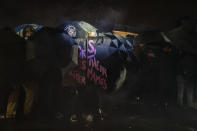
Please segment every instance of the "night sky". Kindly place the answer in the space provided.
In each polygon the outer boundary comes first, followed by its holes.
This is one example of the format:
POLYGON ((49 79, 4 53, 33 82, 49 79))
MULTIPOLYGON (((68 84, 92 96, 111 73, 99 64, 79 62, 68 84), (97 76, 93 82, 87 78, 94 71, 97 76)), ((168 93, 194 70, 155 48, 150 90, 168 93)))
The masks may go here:
POLYGON ((178 19, 183 16, 197 17, 197 7, 194 1, 188 1, 184 2, 180 0, 146 0, 142 1, 136 0, 132 0, 123 2, 123 0, 118 1, 114 2, 114 0, 86 0, 82 1, 78 0, 57 0, 52 2, 48 0, 38 1, 40 0, 4 0, 4 2, 1 2, 0 9, 0 16, 1 20, 0 23, 0 27, 7 26, 13 27, 21 24, 32 23, 41 24, 49 26, 55 26, 61 24, 65 21, 70 20, 83 20, 97 26, 107 26, 113 24, 122 24, 132 26, 143 26, 152 28, 165 30, 174 26, 177 20, 178 19))

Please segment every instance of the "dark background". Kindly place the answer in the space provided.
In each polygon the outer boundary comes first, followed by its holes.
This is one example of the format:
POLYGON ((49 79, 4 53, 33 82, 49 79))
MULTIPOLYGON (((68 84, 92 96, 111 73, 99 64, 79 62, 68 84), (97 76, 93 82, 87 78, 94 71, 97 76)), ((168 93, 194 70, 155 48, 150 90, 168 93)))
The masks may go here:
MULTIPOLYGON (((6 26, 14 27, 18 25, 34 23, 54 27, 69 20, 81 20, 86 21, 100 28, 104 28, 105 29, 116 24, 127 25, 138 28, 149 29, 167 30, 174 27, 178 19, 185 16, 197 17, 197 7, 194 1, 186 0, 188 1, 174 0, 146 0, 142 1, 138 0, 133 0, 127 1, 121 0, 117 1, 113 0, 86 0, 82 1, 78 0, 58 0, 54 1, 44 0, 45 1, 37 0, 5 0, 0 2, 0 28, 6 26)), ((177 90, 176 86, 175 71, 172 67, 176 59, 169 54, 164 56, 157 65, 150 67, 152 68, 147 67, 139 76, 135 74, 129 73, 128 79, 126 82, 127 86, 131 93, 129 99, 126 97, 127 91, 123 92, 114 96, 101 96, 106 109, 103 110, 107 112, 106 117, 102 123, 99 122, 95 124, 95 130, 102 130, 109 126, 113 130, 131 130, 131 128, 135 130, 153 130, 160 131, 173 130, 182 131, 188 129, 188 131, 197 129, 196 124, 196 112, 192 111, 189 109, 183 110, 174 108, 171 104, 173 100, 176 101, 176 96, 175 94, 177 90), (139 96, 144 93, 153 96, 149 100, 155 100, 149 103, 145 96, 140 97, 141 102, 146 104, 136 104, 131 102, 136 101, 135 96, 139 96), (166 99, 169 104, 168 110, 165 105, 166 99), (168 96, 169 99, 162 98, 163 95, 168 96), (158 103, 153 106, 151 105, 154 103, 158 103), (138 92, 135 94, 132 92, 134 91, 138 92)), ((44 123, 37 121, 32 123, 28 121, 18 124, 16 124, 11 121, 0 122, 0 127, 4 126, 5 130, 29 130, 29 131, 37 129, 54 130, 69 130, 69 128, 78 129, 78 126, 65 126, 65 121, 60 122, 56 121, 52 123, 44 123)), ((79 130, 83 130, 85 126, 79 126, 79 130)), ((71 100, 70 96, 68 94, 68 99, 64 100, 71 100)))
POLYGON ((195 1, 167 0, 143 0, 145 1, 135 0, 126 1, 120 0, 118 1, 112 0, 58 0, 54 1, 44 0, 5 0, 1 1, 0 8, 0 27, 9 26, 13 27, 22 24, 30 23, 34 23, 46 25, 51 26, 55 26, 64 22, 68 20, 83 20, 100 27, 104 26, 105 27, 115 24, 122 24, 132 26, 139 26, 147 28, 151 28, 162 29, 166 30, 172 27, 176 24, 177 19, 183 16, 187 16, 196 17, 197 8, 195 1))

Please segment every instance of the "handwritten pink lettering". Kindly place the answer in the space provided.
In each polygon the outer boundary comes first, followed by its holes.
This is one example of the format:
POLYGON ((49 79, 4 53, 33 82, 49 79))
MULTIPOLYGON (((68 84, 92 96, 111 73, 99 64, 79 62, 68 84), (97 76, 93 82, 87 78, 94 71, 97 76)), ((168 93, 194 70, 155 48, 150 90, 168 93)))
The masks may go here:
POLYGON ((86 50, 80 45, 78 46, 79 52, 79 65, 72 71, 68 74, 72 77, 80 84, 85 85, 87 80, 91 81, 92 82, 96 85, 99 85, 103 87, 103 89, 107 89, 107 80, 106 82, 107 76, 107 70, 100 62, 100 61, 95 58, 96 52, 96 50, 94 46, 94 42, 93 40, 89 40, 88 43, 88 57, 87 55, 88 60, 87 62, 86 55, 86 50), (87 75, 87 79, 86 81, 86 76, 84 75, 87 75))
MULTIPOLYGON (((91 39, 88 43, 88 54, 87 58, 89 59, 95 57, 96 53, 96 50, 94 46, 94 41, 92 40, 91 39)), ((80 51, 80 58, 83 58, 81 59, 86 58, 86 50, 80 45, 79 44, 78 48, 80 51)))
POLYGON ((69 71, 69 75, 74 78, 77 82, 83 85, 87 84, 86 83, 85 76, 80 75, 78 72, 71 71, 70 73, 69 71))
POLYGON ((93 68, 88 68, 87 76, 89 80, 93 81, 95 85, 96 84, 100 85, 105 89, 107 89, 107 84, 105 78, 100 76, 96 74, 97 73, 93 71, 93 68))

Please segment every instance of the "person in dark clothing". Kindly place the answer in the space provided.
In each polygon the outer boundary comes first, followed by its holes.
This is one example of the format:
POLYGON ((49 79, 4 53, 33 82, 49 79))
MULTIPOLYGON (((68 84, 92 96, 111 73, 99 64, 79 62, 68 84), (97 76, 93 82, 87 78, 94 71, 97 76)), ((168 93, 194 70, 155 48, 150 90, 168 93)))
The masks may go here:
POLYGON ((179 106, 183 106, 184 102, 184 93, 186 90, 187 106, 189 107, 193 107, 194 101, 194 92, 196 77, 197 72, 196 67, 197 65, 196 60, 196 56, 190 54, 186 54, 180 59, 179 66, 179 73, 177 75, 177 85, 178 89, 177 94, 177 98, 178 104, 179 106))

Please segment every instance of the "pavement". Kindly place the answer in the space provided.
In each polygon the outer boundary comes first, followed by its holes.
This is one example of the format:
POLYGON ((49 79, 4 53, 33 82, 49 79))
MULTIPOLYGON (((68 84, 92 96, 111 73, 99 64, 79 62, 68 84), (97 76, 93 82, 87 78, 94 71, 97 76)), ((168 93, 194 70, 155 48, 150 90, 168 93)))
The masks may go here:
POLYGON ((104 120, 96 120, 90 123, 84 122, 85 121, 71 122, 68 121, 64 118, 57 120, 39 120, 33 121, 31 120, 17 121, 13 119, 5 120, 0 120, 0 131, 105 131, 109 130, 114 131, 197 131, 197 110, 185 107, 186 108, 181 108, 171 105, 164 106, 155 104, 146 104, 142 103, 138 104, 132 101, 130 104, 119 105, 108 107, 104 110, 104 120))

